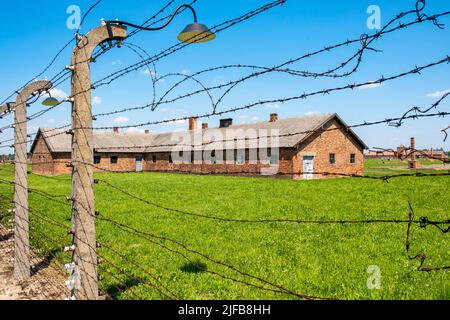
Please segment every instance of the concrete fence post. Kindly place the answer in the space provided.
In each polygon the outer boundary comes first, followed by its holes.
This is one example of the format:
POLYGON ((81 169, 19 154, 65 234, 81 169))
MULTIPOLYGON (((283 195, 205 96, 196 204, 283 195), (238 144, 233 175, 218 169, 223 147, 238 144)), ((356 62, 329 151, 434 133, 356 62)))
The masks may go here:
POLYGON ((74 234, 73 241, 74 248, 73 257, 74 268, 72 282, 73 286, 72 290, 73 298, 80 300, 98 300, 98 286, 96 225, 95 220, 95 201, 93 187, 94 182, 93 177, 93 139, 91 97, 90 63, 95 48, 105 41, 122 40, 126 38, 127 34, 126 28, 118 26, 102 26, 90 31, 84 36, 80 36, 74 50, 70 68, 72 72, 71 94, 72 106, 72 163, 73 167, 72 180, 72 226, 74 234))
POLYGON ((14 111, 14 154, 14 170, 15 174, 14 181, 14 244, 14 262, 13 279, 20 281, 30 278, 31 273, 30 268, 29 228, 29 216, 27 164, 28 159, 27 156, 27 121, 27 112, 28 100, 32 94, 38 94, 50 90, 52 86, 51 82, 47 81, 36 81, 26 86, 18 95, 15 103, 6 105, 9 112, 14 111))

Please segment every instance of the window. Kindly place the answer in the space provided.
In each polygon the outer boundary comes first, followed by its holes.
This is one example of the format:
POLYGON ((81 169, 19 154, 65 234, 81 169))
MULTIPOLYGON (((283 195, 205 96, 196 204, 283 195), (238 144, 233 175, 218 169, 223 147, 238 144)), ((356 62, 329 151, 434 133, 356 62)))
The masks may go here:
POLYGON ((152 162, 155 163, 157 162, 157 158, 154 154, 152 157, 152 162))
POLYGON ((173 161, 172 155, 169 155, 169 163, 171 163, 172 165, 173 161))
POLYGON ((278 152, 272 152, 272 149, 269 150, 269 155, 270 165, 278 165, 278 163, 279 157, 278 152))
POLYGON ((216 164, 217 162, 216 156, 216 152, 214 149, 211 153, 211 164, 216 164))
POLYGON ((329 163, 332 164, 336 164, 336 155, 334 153, 330 153, 332 154, 329 154, 329 163))
POLYGON ((101 162, 101 156, 97 155, 95 156, 94 157, 94 164, 100 164, 101 162))
POLYGON ((242 165, 245 164, 246 155, 245 154, 245 150, 237 150, 237 163, 238 165, 242 165))
POLYGON ((350 154, 350 162, 351 164, 355 164, 356 162, 356 154, 350 154))
POLYGON ((111 156, 110 159, 111 164, 117 164, 118 162, 118 156, 111 156))

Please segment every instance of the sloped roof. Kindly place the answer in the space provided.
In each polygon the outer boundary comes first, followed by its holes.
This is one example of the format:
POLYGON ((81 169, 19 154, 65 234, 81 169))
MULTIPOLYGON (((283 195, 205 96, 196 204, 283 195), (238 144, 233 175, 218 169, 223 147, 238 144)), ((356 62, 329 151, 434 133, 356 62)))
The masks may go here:
MULTIPOLYGON (((94 131, 94 150, 98 152, 119 153, 129 153, 171 152, 175 150, 191 150, 193 145, 195 150, 216 150, 239 149, 258 147, 270 147, 272 143, 271 137, 278 137, 272 141, 282 148, 289 148, 294 147, 305 140, 334 118, 344 126, 345 124, 340 117, 335 114, 322 114, 320 115, 311 115, 297 118, 281 119, 275 122, 264 122, 240 125, 233 125, 227 128, 212 128, 203 130, 176 132, 156 134, 130 133, 119 133, 99 131, 94 131)), ((52 153, 64 153, 71 152, 71 135, 66 134, 64 130, 46 129, 39 129, 52 153)), ((368 148, 350 128, 348 132, 364 149, 368 148)), ((31 152, 33 151, 36 140, 34 141, 31 152)))

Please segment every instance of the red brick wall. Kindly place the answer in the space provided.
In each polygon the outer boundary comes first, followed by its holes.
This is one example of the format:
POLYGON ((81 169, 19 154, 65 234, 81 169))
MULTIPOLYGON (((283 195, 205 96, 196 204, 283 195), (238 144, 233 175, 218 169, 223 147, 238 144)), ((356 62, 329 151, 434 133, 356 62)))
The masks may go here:
POLYGON ((40 175, 46 175, 50 176, 54 175, 53 159, 49 149, 41 135, 37 140, 34 151, 31 157, 32 165, 32 173, 40 175))
MULTIPOLYGON (((95 164, 95 171, 100 172, 107 170, 114 171, 120 171, 124 172, 131 171, 135 171, 136 169, 136 154, 130 154, 118 153, 120 154, 112 153, 103 153, 99 154, 98 153, 94 154, 101 156, 100 164, 95 164), (112 164, 111 162, 111 156, 118 156, 118 164, 112 164)), ((143 162, 143 166, 145 169, 145 165, 143 162)))
MULTIPOLYGON (((230 163, 225 161, 216 164, 204 163, 196 163, 192 164, 188 163, 170 163, 169 159, 170 153, 158 153, 156 154, 148 154, 145 158, 144 171, 163 172, 175 172, 201 174, 213 174, 258 175, 261 173, 261 169, 269 166, 268 164, 260 163, 250 163, 248 160, 243 164, 230 163), (156 162, 153 162, 153 157, 156 157, 156 162)), ((246 159, 250 158, 247 151, 246 159)), ((223 159, 227 159, 225 155, 223 159)))
MULTIPOLYGON (((284 148, 280 150, 280 155, 278 175, 287 177, 302 178, 303 166, 303 156, 314 155, 314 171, 320 173, 333 173, 356 174, 360 175, 364 173, 364 157, 362 147, 349 135, 343 129, 320 132, 311 138, 297 149, 291 148, 284 148), (329 153, 334 153, 336 157, 336 164, 332 165, 329 162, 329 153), (350 164, 350 157, 351 153, 355 154, 356 164, 350 164)), ((271 166, 267 163, 250 163, 240 164, 225 162, 214 164, 203 163, 185 164, 169 163, 169 153, 143 154, 143 170, 153 172, 176 172, 202 174, 260 175, 262 171, 271 166), (156 162, 152 161, 155 155, 156 162)), ((70 161, 70 154, 56 154, 52 158, 46 145, 40 138, 32 155, 33 167, 33 172, 37 174, 51 175, 70 174, 73 169, 65 165, 70 161), (33 164, 39 162, 46 162, 54 160, 54 164, 33 164)), ((101 153, 101 163, 94 165, 99 168, 94 170, 101 172, 106 170, 117 171, 136 171, 136 154, 125 154, 101 153), (118 156, 118 164, 111 164, 110 156, 118 156)), ((333 120, 325 129, 331 129, 341 125, 333 120)), ((246 159, 250 158, 247 151, 246 159)), ((317 178, 322 177, 318 174, 317 178)))
MULTIPOLYGON (((299 151, 293 159, 293 166, 294 172, 302 174, 303 170, 303 157, 310 155, 314 156, 314 171, 318 173, 332 173, 355 174, 360 175, 364 174, 364 151, 355 140, 342 129, 321 132, 312 137, 301 146, 299 151), (330 164, 329 159, 330 152, 336 154, 336 164, 330 164), (350 154, 355 154, 355 164, 350 164, 350 154)), ((324 129, 324 130, 342 127, 336 121, 331 121, 324 129)))
POLYGON ((69 153, 59 153, 53 155, 54 161, 54 175, 71 174, 72 172, 72 167, 68 166, 68 165, 71 161, 71 154, 69 153))

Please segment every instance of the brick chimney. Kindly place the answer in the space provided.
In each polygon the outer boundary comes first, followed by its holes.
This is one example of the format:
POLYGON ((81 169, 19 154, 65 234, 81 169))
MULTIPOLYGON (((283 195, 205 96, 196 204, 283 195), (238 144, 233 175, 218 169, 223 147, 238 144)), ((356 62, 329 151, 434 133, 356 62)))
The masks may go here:
POLYGON ((189 130, 196 130, 197 128, 197 124, 198 118, 194 117, 193 117, 189 119, 189 130))
POLYGON ((229 118, 230 119, 221 119, 220 122, 220 128, 227 128, 233 125, 233 119, 229 118))
POLYGON ((270 115, 270 121, 271 123, 276 122, 278 121, 278 117, 279 118, 277 113, 273 113, 271 114, 270 115))
POLYGON ((410 157, 411 161, 415 161, 416 159, 415 151, 416 147, 415 138, 413 137, 411 137, 410 141, 411 155, 410 157))
POLYGON ((150 134, 150 130, 146 129, 148 130, 145 130, 145 135, 149 135, 150 134))
POLYGON ((412 169, 420 169, 421 167, 420 163, 416 158, 416 151, 415 153, 416 147, 416 142, 414 137, 411 137, 410 142, 410 153, 409 168, 412 169))
POLYGON ((203 123, 202 126, 203 131, 204 130, 208 129, 209 126, 208 123, 203 123))
POLYGON ((118 127, 114 127, 113 130, 114 133, 118 134, 119 132, 119 128, 118 127))

